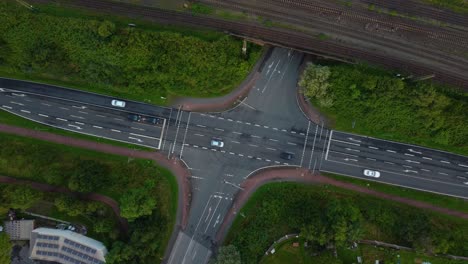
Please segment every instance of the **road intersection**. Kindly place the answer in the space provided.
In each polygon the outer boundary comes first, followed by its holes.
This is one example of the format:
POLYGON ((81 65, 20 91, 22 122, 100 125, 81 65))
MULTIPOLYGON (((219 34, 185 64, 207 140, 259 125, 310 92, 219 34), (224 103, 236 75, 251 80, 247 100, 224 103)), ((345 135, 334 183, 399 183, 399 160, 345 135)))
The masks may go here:
POLYGON ((187 227, 179 232, 167 263, 206 263, 216 243, 214 238, 237 193, 242 191, 241 183, 260 168, 289 166, 306 168, 314 172, 324 171, 368 179, 361 173, 365 169, 374 169, 381 172, 381 177, 373 180, 460 197, 468 198, 468 185, 462 184, 468 181, 468 158, 450 153, 331 130, 320 124, 316 124, 307 119, 297 104, 296 85, 304 54, 276 47, 267 58, 259 71, 260 75, 250 92, 235 108, 220 113, 207 113, 184 111, 181 106, 174 108, 159 107, 127 100, 125 109, 119 109, 111 106, 112 97, 15 80, 0 79, 0 107, 4 110, 35 121, 60 128, 154 148, 170 157, 176 157, 184 161, 191 172, 192 192, 189 218, 187 227), (151 124, 131 121, 127 118, 129 113, 138 114, 144 117, 158 117, 164 121, 160 124, 151 124), (221 148, 209 145, 212 138, 221 138, 225 145, 221 148), (294 158, 287 160, 280 157, 281 152, 294 153, 294 158))

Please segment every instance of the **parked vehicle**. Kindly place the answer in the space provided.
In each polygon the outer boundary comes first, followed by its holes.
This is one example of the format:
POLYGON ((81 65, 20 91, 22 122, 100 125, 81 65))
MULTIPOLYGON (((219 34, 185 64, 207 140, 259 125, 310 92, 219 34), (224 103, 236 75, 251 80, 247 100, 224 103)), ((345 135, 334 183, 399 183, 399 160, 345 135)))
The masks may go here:
POLYGON ((116 100, 115 99, 111 101, 112 106, 124 108, 122 107, 125 107, 126 103, 124 101, 116 100))
POLYGON ((363 172, 364 175, 370 177, 379 178, 380 176, 380 172, 372 170, 367 169, 366 168, 363 172))

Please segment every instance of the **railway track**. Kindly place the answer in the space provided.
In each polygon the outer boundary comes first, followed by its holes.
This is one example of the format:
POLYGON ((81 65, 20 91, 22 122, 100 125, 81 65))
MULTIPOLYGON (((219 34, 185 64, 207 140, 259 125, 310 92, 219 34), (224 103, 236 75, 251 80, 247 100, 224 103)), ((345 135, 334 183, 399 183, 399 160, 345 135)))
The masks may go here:
MULTIPOLYGON (((420 75, 435 74, 435 79, 441 82, 445 82, 450 84, 468 89, 468 76, 458 74, 441 69, 437 69, 413 62, 391 57, 387 57, 383 55, 344 46, 334 43, 324 42, 305 34, 298 32, 290 32, 280 29, 275 29, 247 23, 239 22, 226 21, 210 17, 195 16, 188 13, 157 9, 127 4, 104 1, 80 0, 72 1, 60 1, 60 4, 87 9, 91 11, 100 12, 129 17, 133 19, 142 19, 164 24, 176 24, 216 29, 222 31, 227 31, 234 34, 261 40, 268 43, 292 48, 307 52, 332 55, 338 57, 349 59, 366 61, 394 69, 400 69, 416 75, 420 75)), ((45 4, 57 2, 57 0, 31 0, 32 3, 41 3, 45 4)))

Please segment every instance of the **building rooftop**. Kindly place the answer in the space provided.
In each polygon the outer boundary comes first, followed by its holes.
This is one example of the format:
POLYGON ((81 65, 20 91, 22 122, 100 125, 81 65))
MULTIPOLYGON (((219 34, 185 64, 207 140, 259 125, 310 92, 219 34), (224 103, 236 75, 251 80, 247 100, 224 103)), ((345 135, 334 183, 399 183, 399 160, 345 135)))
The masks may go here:
POLYGON ((12 221, 5 221, 4 224, 5 232, 10 236, 10 240, 29 240, 30 238, 31 232, 34 228, 34 220, 14 220, 12 221))

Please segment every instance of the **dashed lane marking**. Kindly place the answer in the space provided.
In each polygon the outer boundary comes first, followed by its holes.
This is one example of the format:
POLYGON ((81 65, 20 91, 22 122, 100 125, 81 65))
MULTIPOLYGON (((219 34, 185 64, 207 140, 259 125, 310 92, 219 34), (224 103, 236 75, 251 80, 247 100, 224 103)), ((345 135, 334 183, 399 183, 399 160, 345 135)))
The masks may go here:
POLYGON ((102 129, 103 127, 93 125, 94 128, 102 129))
POLYGON ((84 114, 88 114, 88 112, 80 111, 77 112, 84 114))
POLYGON ((460 164, 457 165, 463 167, 468 167, 468 165, 460 164))
POLYGON ((401 166, 408 168, 414 168, 412 166, 404 165, 401 166))
POLYGON ((268 129, 270 127, 265 125, 263 127, 268 129))
POLYGON ((55 118, 58 120, 67 122, 68 120, 61 118, 55 118))
POLYGON ((424 159, 428 160, 432 160, 432 158, 428 157, 421 157, 424 159))
POLYGON ((379 148, 371 146, 368 146, 368 148, 378 150, 379 148))
POLYGON ((274 151, 276 151, 276 149, 268 147, 266 149, 274 151))
POLYGON ((206 126, 198 124, 196 126, 200 127, 205 128, 206 126))
POLYGON ((203 137, 205 135, 199 134, 195 134, 193 135, 203 137))
POLYGON ((250 144, 249 145, 249 146, 254 147, 258 147, 258 145, 250 144))
POLYGON ((12 107, 4 105, 2 105, 3 108, 12 109, 12 107))
POLYGON ((207 150, 209 148, 205 147, 202 147, 202 149, 207 150))
POLYGON ((58 107, 61 109, 65 110, 69 110, 69 108, 63 107, 58 107))
POLYGON ((236 153, 230 152, 229 153, 229 154, 234 155, 236 153))
POLYGON ((194 175, 190 176, 190 178, 199 179, 205 179, 203 177, 193 176, 194 175))
POLYGON ((262 160, 263 159, 259 157, 255 158, 258 160, 262 160))
POLYGON ((118 118, 114 118, 114 120, 120 121, 124 121, 124 119, 118 118))
POLYGON ((286 143, 289 145, 298 145, 296 143, 288 142, 286 143))
POLYGON ((84 125, 84 123, 78 122, 74 122, 79 125, 84 125))
POLYGON ((278 142, 278 140, 274 139, 268 139, 271 141, 278 142))
POLYGON ((103 115, 96 114, 96 116, 104 118, 106 117, 103 115))
POLYGON ((430 170, 422 168, 421 170, 423 171, 430 172, 430 170))
POLYGON ((260 138, 260 136, 254 135, 251 136, 254 138, 260 138))
POLYGON ((420 164, 420 162, 411 160, 405 160, 406 162, 413 163, 420 164))
POLYGON ((240 144, 240 142, 236 141, 230 141, 233 143, 240 144))
POLYGON ((85 119, 85 118, 80 116, 70 115, 72 117, 80 119, 85 119))
POLYGON ((273 161, 277 164, 279 164, 281 163, 277 161, 273 161))
POLYGON ((442 160, 439 162, 449 164, 451 163, 448 161, 442 160))
POLYGON ((50 104, 44 103, 40 103, 43 105, 48 106, 52 106, 50 104))
POLYGON ((376 161, 376 159, 372 158, 365 158, 368 160, 376 161))
POLYGON ((30 111, 24 110, 19 110, 22 112, 27 113, 32 113, 30 111))
POLYGON ((44 117, 50 117, 48 115, 40 114, 37 115, 44 117))
POLYGON ((12 101, 10 101, 10 103, 22 106, 24 106, 24 104, 12 101))
POLYGON ((396 153, 396 151, 390 150, 385 150, 388 152, 392 153, 396 153))
POLYGON ((145 129, 135 127, 131 127, 131 129, 140 130, 141 131, 145 131, 145 129))
POLYGON ((249 155, 248 158, 252 158, 254 157, 249 155))
POLYGON ((243 157, 245 155, 241 154, 238 154, 238 156, 243 157))
POLYGON ((438 172, 438 174, 445 175, 447 176, 449 174, 442 172, 438 172))
POLYGON ((386 161, 384 161, 384 163, 392 165, 396 164, 391 162, 386 161))
POLYGON ((215 130, 220 131, 224 131, 224 129, 216 128, 214 128, 215 130))
POLYGON ((237 134, 241 134, 243 133, 234 131, 232 133, 237 134))
POLYGON ((112 129, 110 130, 113 132, 115 132, 120 133, 121 131, 120 130, 112 129))

